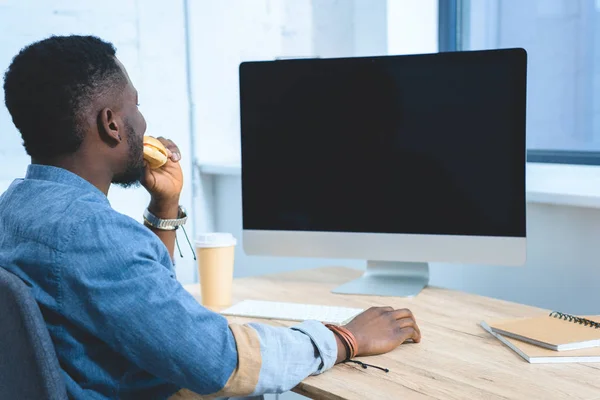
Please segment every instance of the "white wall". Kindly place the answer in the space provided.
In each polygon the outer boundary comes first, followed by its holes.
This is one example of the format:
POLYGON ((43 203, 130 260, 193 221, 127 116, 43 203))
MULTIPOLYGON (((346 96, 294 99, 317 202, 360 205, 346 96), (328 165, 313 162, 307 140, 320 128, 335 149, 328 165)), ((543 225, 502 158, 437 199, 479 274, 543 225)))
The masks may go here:
MULTIPOLYGON (((148 122, 148 134, 169 137, 178 143, 183 152, 182 165, 187 182, 180 203, 188 206, 192 204, 191 182, 192 160, 190 141, 185 66, 184 13, 182 0, 172 1, 168 8, 159 0, 110 0, 99 2, 88 0, 75 2, 64 0, 45 1, 23 0, 5 0, 0 3, 0 70, 4 71, 21 48, 28 44, 54 34, 93 34, 112 42, 117 48, 117 55, 124 64, 140 95, 141 110, 148 122)), ((12 123, 7 109, 2 105, 0 109, 0 139, 3 144, 0 148, 0 193, 4 190, 13 179, 23 176, 30 160, 22 148, 20 135, 12 123)), ((124 190, 114 186, 109 193, 109 199, 114 208, 140 221, 143 210, 148 205, 149 197, 143 188, 124 190)), ((182 236, 182 249, 186 258, 177 260, 178 277, 183 281, 193 280, 195 268, 191 254, 182 236)), ((193 224, 188 224, 188 230, 193 231, 193 224)), ((0 95, 4 100, 4 93, 0 88, 0 95)))
MULTIPOLYGON (((387 14, 388 0, 245 0, 198 0, 190 2, 193 81, 195 102, 194 113, 197 121, 196 154, 200 164, 217 164, 240 163, 239 87, 238 74, 239 64, 244 61, 271 60, 278 58, 311 57, 334 57, 358 55, 378 55, 387 54, 387 14)), ((393 3, 401 3, 407 0, 389 0, 393 3)), ((418 35, 410 39, 419 44, 418 35)))
MULTIPOLYGON (((241 1, 231 0, 214 1, 210 0, 190 1, 191 39, 192 43, 193 85, 195 96, 195 104, 194 111, 197 122, 196 151, 198 158, 204 162, 226 162, 239 159, 240 146, 237 137, 239 133, 238 80, 238 65, 243 60, 253 60, 270 59, 279 54, 282 44, 283 21, 287 11, 281 1, 254 0, 241 1)), ((303 6, 307 1, 300 0, 303 6)))

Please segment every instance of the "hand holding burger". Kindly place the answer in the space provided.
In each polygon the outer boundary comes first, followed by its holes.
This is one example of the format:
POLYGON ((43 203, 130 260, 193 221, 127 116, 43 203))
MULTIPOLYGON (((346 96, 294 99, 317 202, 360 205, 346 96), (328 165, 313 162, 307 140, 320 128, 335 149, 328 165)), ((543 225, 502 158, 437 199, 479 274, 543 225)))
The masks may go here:
POLYGON ((145 173, 141 183, 151 195, 151 212, 162 218, 176 218, 180 195, 183 185, 183 176, 181 167, 179 162, 181 158, 180 151, 174 142, 168 139, 161 137, 156 138, 149 136, 143 136, 143 156, 146 163, 145 173), (175 216, 165 216, 174 212, 175 216))

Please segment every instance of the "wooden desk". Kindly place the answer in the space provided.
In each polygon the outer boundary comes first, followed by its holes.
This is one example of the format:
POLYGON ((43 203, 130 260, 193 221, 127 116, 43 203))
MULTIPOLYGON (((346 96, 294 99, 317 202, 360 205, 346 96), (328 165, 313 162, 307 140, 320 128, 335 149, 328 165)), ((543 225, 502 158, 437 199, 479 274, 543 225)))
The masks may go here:
MULTIPOLYGON (((385 355, 363 358, 365 362, 389 368, 390 372, 386 373, 370 368, 365 370, 356 365, 342 364, 319 376, 309 377, 293 390, 308 397, 320 399, 527 399, 600 399, 600 364, 529 364, 482 329, 478 324, 482 320, 538 315, 546 310, 439 288, 428 288, 414 299, 363 296, 333 295, 330 290, 342 283, 357 277, 362 273, 353 269, 333 267, 234 280, 234 302, 249 299, 296 302, 366 308, 373 306, 389 305, 398 308, 411 308, 421 329, 423 337, 421 344, 406 344, 385 355)), ((199 285, 188 285, 188 290, 199 297, 199 285)), ((275 325, 290 326, 293 322, 262 321, 275 325)), ((242 318, 230 318, 232 322, 242 323, 250 321, 242 318)))

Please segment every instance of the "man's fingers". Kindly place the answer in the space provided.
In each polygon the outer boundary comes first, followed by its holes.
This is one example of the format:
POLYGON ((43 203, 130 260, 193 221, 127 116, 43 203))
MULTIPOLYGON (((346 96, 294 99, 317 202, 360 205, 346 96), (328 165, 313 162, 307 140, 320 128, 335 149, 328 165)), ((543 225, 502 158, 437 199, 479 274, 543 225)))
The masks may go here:
POLYGON ((406 328, 412 328, 420 334, 420 329, 414 319, 410 318, 402 318, 404 319, 397 320, 398 325, 401 329, 406 328))
POLYGON ((417 325, 415 321, 411 318, 403 318, 399 320, 396 320, 397 326, 401 327, 399 328, 412 327, 417 327, 417 325))
POLYGON ((419 342, 421 338, 421 334, 420 329, 412 317, 407 317, 395 321, 396 326, 395 327, 396 334, 399 336, 399 340, 403 342, 407 340, 407 339, 411 339, 416 342, 419 342))
POLYGON ((415 343, 417 343, 421 341, 421 334, 418 330, 414 329, 410 332, 410 336, 407 337, 407 341, 408 339, 412 339, 415 343))
POLYGON ((176 162, 180 160, 181 158, 181 153, 177 145, 171 140, 167 139, 163 137, 159 137, 156 139, 160 140, 167 149, 171 154, 168 156, 170 157, 172 161, 176 162))
POLYGON ((391 311, 391 315, 392 315, 394 319, 399 320, 405 318, 410 318, 414 320, 415 320, 414 316, 410 310, 408 309, 397 309, 399 310, 395 310, 391 311))
POLYGON ((406 326, 408 327, 400 328, 398 327, 396 332, 397 332, 399 343, 403 343, 408 340, 411 339, 415 342, 419 342, 421 339, 421 334, 417 327, 411 326, 406 326))
POLYGON ((417 326, 417 329, 415 329, 411 337, 412 340, 416 343, 420 342, 421 340, 421 333, 417 326))

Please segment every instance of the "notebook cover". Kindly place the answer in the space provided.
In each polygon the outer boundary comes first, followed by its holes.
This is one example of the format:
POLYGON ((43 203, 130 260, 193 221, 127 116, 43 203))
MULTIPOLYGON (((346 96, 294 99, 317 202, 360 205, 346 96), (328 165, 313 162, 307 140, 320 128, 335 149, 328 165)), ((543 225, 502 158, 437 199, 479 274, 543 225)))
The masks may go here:
MULTIPOLYGON (((544 346, 553 350, 558 350, 562 346, 570 346, 583 344, 587 347, 600 346, 600 330, 590 327, 545 315, 540 317, 512 320, 496 321, 489 324, 493 331, 499 334, 521 340, 526 341, 539 346, 544 346)), ((587 316, 583 318, 586 318, 600 323, 600 316, 587 316)))
POLYGON ((515 339, 494 333, 486 323, 482 321, 481 326, 505 345, 524 359, 530 363, 600 363, 600 347, 559 352, 547 349, 537 346, 515 339))

